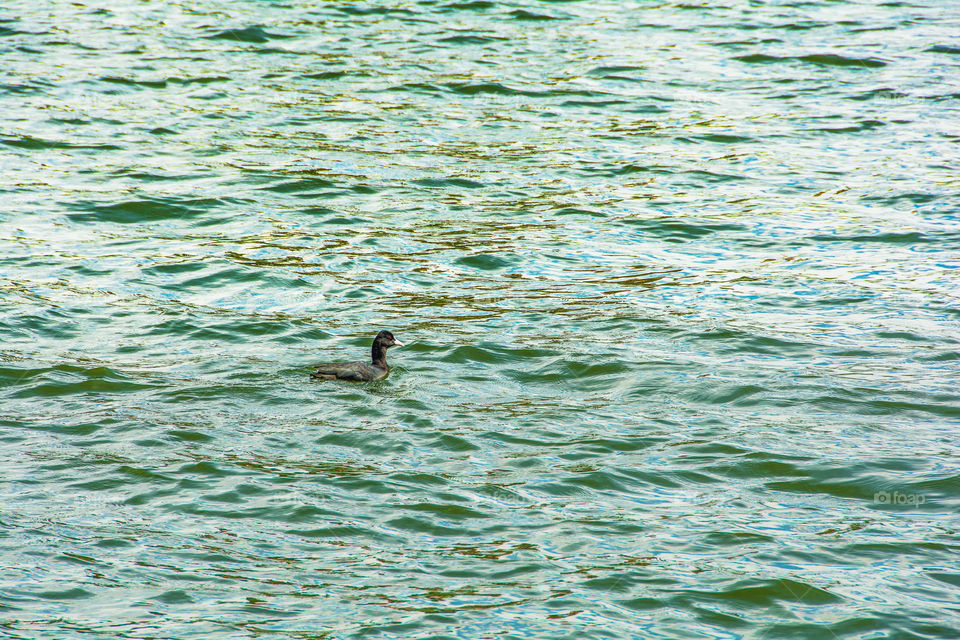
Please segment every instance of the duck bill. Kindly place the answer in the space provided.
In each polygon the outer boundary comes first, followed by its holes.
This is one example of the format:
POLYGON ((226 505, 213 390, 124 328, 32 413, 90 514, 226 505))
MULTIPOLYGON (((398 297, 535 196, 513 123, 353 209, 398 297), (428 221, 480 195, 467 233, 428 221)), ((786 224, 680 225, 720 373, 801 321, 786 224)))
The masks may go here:
POLYGON ((401 341, 394 339, 394 342, 393 346, 402 346, 400 347, 406 346, 401 341))

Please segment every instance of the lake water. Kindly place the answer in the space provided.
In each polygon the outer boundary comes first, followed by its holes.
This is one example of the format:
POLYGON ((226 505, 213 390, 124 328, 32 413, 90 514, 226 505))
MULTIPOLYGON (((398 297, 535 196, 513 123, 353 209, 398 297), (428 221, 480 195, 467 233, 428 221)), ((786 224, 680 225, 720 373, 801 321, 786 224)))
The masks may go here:
POLYGON ((958 639, 960 632, 960 11, 953 2, 772 1, 768 2, 409 1, 65 2, 13 0, 0 10, 0 638, 259 639, 958 639), (312 381, 312 363, 364 357, 381 327, 409 345, 390 351, 391 376, 371 385, 312 381))

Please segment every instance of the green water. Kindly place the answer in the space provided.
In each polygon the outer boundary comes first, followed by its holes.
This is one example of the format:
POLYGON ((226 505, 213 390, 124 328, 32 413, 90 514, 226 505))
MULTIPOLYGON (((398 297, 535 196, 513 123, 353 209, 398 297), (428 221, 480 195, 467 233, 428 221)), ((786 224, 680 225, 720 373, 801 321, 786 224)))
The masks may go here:
POLYGON ((960 638, 960 388, 960 132, 960 12, 951 2, 455 2, 14 2, 0 12, 0 638, 557 639, 945 639, 960 638), (391 376, 371 385, 312 381, 312 363, 363 357, 381 327, 409 345, 390 350, 391 376))

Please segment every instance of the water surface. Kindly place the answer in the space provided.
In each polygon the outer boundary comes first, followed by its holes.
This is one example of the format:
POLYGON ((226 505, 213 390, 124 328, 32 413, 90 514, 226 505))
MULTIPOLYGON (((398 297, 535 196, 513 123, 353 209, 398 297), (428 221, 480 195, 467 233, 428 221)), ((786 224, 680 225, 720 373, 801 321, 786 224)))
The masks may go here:
POLYGON ((0 9, 0 407, 0 638, 655 638, 954 639, 960 636, 959 336, 960 14, 948 3, 820 1, 751 3, 595 2, 23 2, 0 9), (390 352, 390 378, 367 385, 319 383, 308 377, 313 362, 362 357, 380 327, 410 345, 390 352))

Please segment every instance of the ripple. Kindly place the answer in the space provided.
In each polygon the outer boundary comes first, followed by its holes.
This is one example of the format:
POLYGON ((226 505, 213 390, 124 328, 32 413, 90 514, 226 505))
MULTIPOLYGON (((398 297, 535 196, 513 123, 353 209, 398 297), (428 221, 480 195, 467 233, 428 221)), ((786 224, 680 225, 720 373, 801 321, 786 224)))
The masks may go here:
POLYGON ((109 204, 95 204, 91 202, 76 202, 68 203, 68 207, 78 212, 66 214, 70 220, 82 223, 108 222, 118 224, 130 224, 145 223, 169 219, 183 219, 203 215, 211 210, 232 203, 230 198, 192 198, 182 199, 160 198, 144 198, 109 204))
POLYGON ((272 40, 289 38, 293 36, 268 31, 261 26, 257 25, 253 25, 247 27, 222 30, 205 37, 214 40, 226 40, 247 43, 264 43, 272 40))
POLYGON ((35 397, 40 398, 79 394, 90 395, 129 393, 154 388, 155 384, 150 381, 143 381, 106 367, 95 367, 88 369, 71 365, 59 365, 54 367, 25 372, 7 369, 8 375, 22 385, 27 379, 34 383, 13 393, 10 397, 17 398, 35 397))
POLYGON ((742 62, 757 64, 765 64, 787 62, 796 62, 826 67, 836 66, 841 67, 855 67, 867 69, 880 68, 887 66, 887 62, 879 59, 871 58, 854 58, 833 54, 812 54, 800 56, 775 56, 764 54, 751 54, 732 58, 742 62))
POLYGON ((122 149, 122 147, 109 143, 93 143, 75 142, 60 140, 43 139, 31 136, 23 136, 19 137, 8 137, 0 138, 0 144, 11 147, 29 150, 43 150, 43 149, 111 151, 116 151, 122 149))

